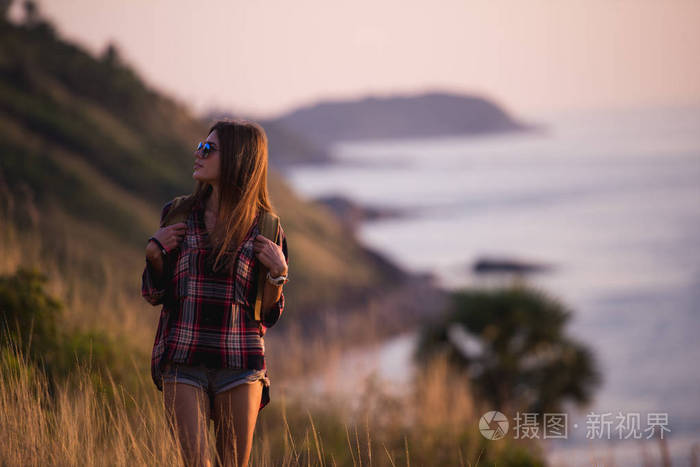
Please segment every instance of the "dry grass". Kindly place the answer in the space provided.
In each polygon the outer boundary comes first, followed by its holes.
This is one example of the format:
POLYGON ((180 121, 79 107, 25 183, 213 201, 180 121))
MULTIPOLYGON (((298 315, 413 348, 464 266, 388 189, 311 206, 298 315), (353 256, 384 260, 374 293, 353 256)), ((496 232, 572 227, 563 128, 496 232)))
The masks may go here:
MULTIPOLYGON (((168 431, 160 392, 155 389, 149 374, 150 353, 159 309, 148 306, 139 295, 139 276, 144 263, 125 256, 115 265, 121 247, 115 239, 96 238, 106 234, 60 217, 60 213, 44 213, 35 229, 24 229, 21 234, 6 223, 0 227, 0 273, 12 273, 19 265, 34 266, 48 274, 47 291, 67 305, 63 317, 64 327, 103 330, 110 336, 127 336, 134 352, 123 356, 120 369, 109 372, 107 384, 96 381, 96 375, 82 362, 52 395, 45 375, 27 363, 19 352, 4 352, 0 358, 0 457, 1 465, 182 465, 179 447, 168 431), (110 250, 94 251, 94 245, 111 244, 110 250), (127 373, 136 375, 128 381, 115 377, 127 373), (51 235, 43 234, 47 222, 52 224, 51 235), (51 249, 63 252, 59 255, 45 254, 51 249)), ((291 322, 283 334, 276 327, 267 334, 269 370, 273 381, 272 402, 259 414, 251 459, 251 465, 479 465, 499 457, 500 446, 487 444, 476 429, 476 410, 465 378, 458 377, 437 359, 426 374, 419 374, 408 396, 398 397, 384 392, 382 383, 371 379, 356 391, 361 404, 355 408, 333 394, 313 394, 305 388, 306 376, 332 366, 353 346, 377 343, 379 336, 358 326, 344 327, 331 321, 324 324, 328 332, 309 340, 291 322)), ((367 308, 371 330, 381 327, 382 308, 378 301, 367 308)))
MULTIPOLYGON (((303 400, 282 396, 259 415, 251 459, 251 465, 396 465, 431 465, 436 456, 445 462, 463 460, 463 465, 476 465, 480 441, 475 437, 463 442, 465 430, 474 425, 474 413, 467 386, 457 382, 452 383, 445 362, 437 362, 429 371, 420 377, 413 393, 404 399, 391 398, 369 384, 364 388, 362 405, 353 413, 347 413, 347 408, 329 398, 317 407, 303 400)), ((51 397, 45 376, 34 368, 17 352, 4 352, 0 358, 0 435, 4 441, 0 447, 0 457, 2 465, 173 465, 182 465, 179 447, 167 430, 160 393, 153 397, 135 397, 110 377, 113 399, 95 391, 89 370, 81 365, 51 397)))
POLYGON ((66 305, 62 317, 64 327, 71 329, 104 331, 108 336, 126 338, 143 351, 149 352, 156 326, 158 313, 157 309, 149 306, 140 296, 140 274, 145 264, 145 257, 123 254, 132 248, 120 242, 117 235, 112 236, 102 228, 96 228, 68 217, 60 209, 48 209, 42 213, 35 226, 18 231, 12 224, 0 218, 0 274, 11 274, 20 266, 34 267, 47 275, 46 291, 66 305))
MULTIPOLYGON (((56 224, 49 239, 38 230, 27 229, 20 234, 7 224, 0 227, 0 273, 11 273, 20 265, 33 265, 49 274, 48 291, 66 304, 63 326, 103 330, 111 336, 128 336, 135 352, 124 356, 122 363, 134 377, 131 381, 116 380, 111 376, 124 373, 124 368, 108 375, 107 391, 83 361, 52 396, 45 375, 27 363, 19 352, 4 350, 0 356, 0 465, 182 465, 179 447, 168 431, 161 396, 150 380, 149 357, 159 309, 146 305, 139 295, 139 280, 133 273, 142 269, 141 262, 125 257, 118 268, 111 259, 119 250, 119 244, 112 243, 114 251, 94 251, 92 245, 105 244, 102 232, 49 215, 43 218, 56 224), (95 257, 104 258, 98 270, 94 271, 95 257), (65 252, 61 255, 44 254, 51 248, 65 252), (74 241, 77 234, 85 241, 74 241)), ((477 430, 478 415, 486 411, 472 397, 466 376, 448 366, 444 358, 436 358, 425 370, 418 373, 403 397, 386 392, 387 382, 371 378, 355 390, 359 405, 353 405, 335 393, 316 393, 306 386, 308 376, 331 370, 353 347, 379 344, 387 312, 382 301, 371 301, 364 311, 357 311, 350 320, 339 323, 330 315, 324 316, 320 333, 312 338, 303 336, 296 322, 289 322, 282 334, 277 326, 266 335, 268 365, 273 383, 272 402, 259 414, 250 465, 350 465, 354 466, 439 465, 480 465, 507 464, 513 453, 538 452, 538 446, 513 440, 486 441, 477 430)))
POLYGON ((132 396, 110 378, 115 397, 111 399, 95 391, 89 371, 81 366, 68 381, 61 383, 55 395, 51 397, 45 375, 32 367, 17 353, 4 352, 2 356, 2 375, 0 379, 0 408, 2 419, 0 431, 5 441, 2 445, 0 456, 4 465, 182 465, 175 441, 163 435, 161 431, 152 428, 164 422, 164 417, 157 405, 152 403, 137 403, 132 396))

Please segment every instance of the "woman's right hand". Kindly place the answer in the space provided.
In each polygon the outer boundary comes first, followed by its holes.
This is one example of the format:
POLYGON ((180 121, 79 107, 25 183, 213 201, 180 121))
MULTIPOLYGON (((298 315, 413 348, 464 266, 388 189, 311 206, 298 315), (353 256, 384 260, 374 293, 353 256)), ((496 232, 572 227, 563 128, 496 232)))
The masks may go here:
MULTIPOLYGON (((186 223, 180 222, 160 228, 153 236, 159 241, 168 252, 172 251, 183 239, 186 232, 186 223)), ((147 255, 154 258, 161 256, 160 248, 155 241, 149 241, 147 247, 147 255)))

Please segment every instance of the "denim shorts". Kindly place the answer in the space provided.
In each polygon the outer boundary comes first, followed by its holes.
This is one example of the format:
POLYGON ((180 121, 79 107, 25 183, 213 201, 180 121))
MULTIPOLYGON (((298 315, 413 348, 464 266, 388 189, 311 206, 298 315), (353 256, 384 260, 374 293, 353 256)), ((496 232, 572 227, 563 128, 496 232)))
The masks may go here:
POLYGON ((162 373, 162 377, 163 381, 182 383, 192 385, 200 388, 207 392, 212 400, 212 402, 215 395, 242 384, 255 382, 261 379, 263 386, 269 386, 270 382, 268 377, 265 376, 266 369, 210 368, 206 367, 202 364, 195 366, 191 366, 178 363, 167 362, 162 373))

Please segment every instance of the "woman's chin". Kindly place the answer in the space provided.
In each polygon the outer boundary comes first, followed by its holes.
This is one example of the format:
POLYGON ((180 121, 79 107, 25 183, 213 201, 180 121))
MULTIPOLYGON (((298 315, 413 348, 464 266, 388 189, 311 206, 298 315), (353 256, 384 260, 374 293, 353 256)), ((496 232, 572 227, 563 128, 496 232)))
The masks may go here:
POLYGON ((198 171, 193 171, 192 178, 203 183, 210 183, 210 180, 205 177, 202 177, 199 173, 198 171))

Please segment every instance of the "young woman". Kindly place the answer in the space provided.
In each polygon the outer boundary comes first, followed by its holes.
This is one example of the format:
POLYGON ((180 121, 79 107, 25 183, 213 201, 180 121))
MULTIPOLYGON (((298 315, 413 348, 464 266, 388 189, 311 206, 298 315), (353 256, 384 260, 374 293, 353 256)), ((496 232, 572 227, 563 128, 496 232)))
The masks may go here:
MULTIPOLYGON (((211 127, 206 141, 199 143, 195 153, 193 177, 197 182, 195 190, 176 210, 183 209, 185 220, 159 229, 149 240, 146 250, 146 263, 142 278, 142 296, 153 305, 163 304, 153 349, 151 369, 153 381, 163 393, 166 415, 173 433, 177 432, 187 465, 209 465, 208 420, 213 417, 216 436, 217 460, 225 465, 247 466, 258 412, 269 402, 269 381, 264 358, 264 334, 279 318, 284 308, 283 286, 288 272, 288 258, 286 237, 280 225, 277 244, 261 234, 257 222, 262 210, 273 212, 267 188, 268 149, 265 131, 257 123, 237 120, 218 122, 211 127), (253 319, 259 268, 267 271, 259 320, 253 319)), ((161 225, 174 203, 170 201, 162 207, 161 225)))

